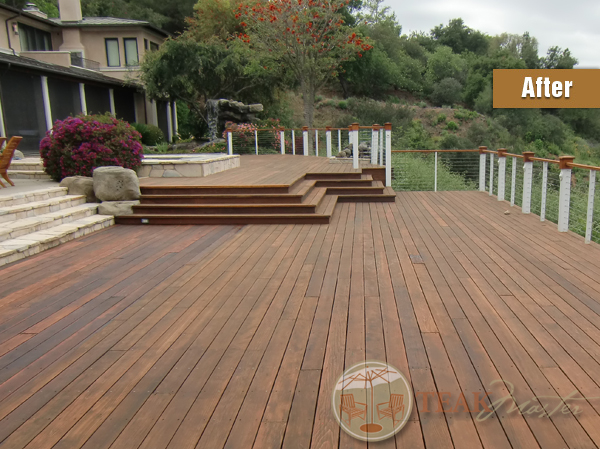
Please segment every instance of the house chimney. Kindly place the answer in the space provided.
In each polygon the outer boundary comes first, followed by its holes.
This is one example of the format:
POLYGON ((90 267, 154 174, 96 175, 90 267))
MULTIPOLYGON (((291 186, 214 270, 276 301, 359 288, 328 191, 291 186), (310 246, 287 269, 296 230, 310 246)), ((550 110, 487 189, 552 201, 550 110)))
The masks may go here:
POLYGON ((61 21, 65 22, 82 21, 82 13, 80 0, 58 0, 58 3, 61 21))
POLYGON ((23 9, 23 11, 27 12, 36 16, 43 18, 48 18, 47 14, 39 10, 36 4, 29 2, 31 3, 27 3, 23 9))

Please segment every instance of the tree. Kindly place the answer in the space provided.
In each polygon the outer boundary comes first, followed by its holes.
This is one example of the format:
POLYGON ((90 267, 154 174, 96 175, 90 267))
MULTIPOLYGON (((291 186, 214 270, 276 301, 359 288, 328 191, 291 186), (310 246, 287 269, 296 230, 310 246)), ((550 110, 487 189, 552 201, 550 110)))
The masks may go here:
POLYGON ((461 18, 450 20, 447 26, 440 25, 435 27, 431 32, 432 37, 438 41, 441 45, 445 45, 452 48, 453 52, 459 54, 465 51, 470 51, 477 54, 484 54, 488 51, 489 43, 488 36, 478 31, 472 29, 466 26, 461 18))
POLYGON ((505 50, 509 52, 516 58, 522 59, 525 63, 527 68, 532 69, 538 69, 540 64, 540 59, 538 55, 538 42, 536 38, 530 36, 528 32, 526 32, 522 35, 512 34, 506 32, 492 38, 490 48, 490 54, 493 54, 498 51, 505 50))
POLYGON ((239 6, 237 15, 244 30, 238 34, 239 41, 247 45, 257 57, 265 59, 264 70, 282 71, 289 70, 300 85, 303 97, 304 121, 307 126, 312 127, 314 114, 314 101, 317 90, 332 77, 336 75, 340 64, 356 54, 360 57, 372 47, 362 38, 345 26, 340 10, 349 3, 341 4, 332 3, 328 0, 259 0, 252 5, 244 4, 239 6))
POLYGON ((572 56, 569 49, 562 50, 560 47, 554 46, 548 49, 547 56, 541 59, 541 64, 542 68, 547 69, 572 69, 574 65, 578 64, 578 60, 572 56))

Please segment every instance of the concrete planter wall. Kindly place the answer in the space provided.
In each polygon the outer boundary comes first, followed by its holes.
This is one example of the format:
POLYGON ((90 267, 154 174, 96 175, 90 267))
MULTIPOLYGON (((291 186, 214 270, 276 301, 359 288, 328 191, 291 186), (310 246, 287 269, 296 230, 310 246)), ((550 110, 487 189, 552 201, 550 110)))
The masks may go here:
POLYGON ((194 177, 203 177, 241 166, 240 165, 240 155, 210 155, 154 155, 146 156, 142 162, 142 166, 137 169, 138 177, 163 178, 194 177))

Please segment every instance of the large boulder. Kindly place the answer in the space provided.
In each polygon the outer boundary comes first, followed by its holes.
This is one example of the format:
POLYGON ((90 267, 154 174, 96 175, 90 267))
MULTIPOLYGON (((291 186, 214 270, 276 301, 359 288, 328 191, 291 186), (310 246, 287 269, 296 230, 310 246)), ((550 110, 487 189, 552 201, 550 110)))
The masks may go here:
POLYGON ((20 160, 24 159, 24 154, 19 150, 15 150, 13 156, 12 160, 20 160))
POLYGON ((86 202, 91 203, 99 202, 98 201, 94 193, 93 178, 89 177, 77 176, 72 177, 68 177, 63 179, 60 184, 60 187, 64 187, 68 188, 68 195, 86 195, 86 202))
POLYGON ((140 201, 107 201, 100 204, 98 208, 98 213, 101 215, 107 215, 118 216, 129 215, 133 214, 133 206, 140 204, 140 201))
POLYGON ((140 195, 139 180, 134 170, 116 166, 109 166, 96 168, 93 173, 93 181, 94 191, 97 198, 102 201, 130 201, 139 199, 140 195))

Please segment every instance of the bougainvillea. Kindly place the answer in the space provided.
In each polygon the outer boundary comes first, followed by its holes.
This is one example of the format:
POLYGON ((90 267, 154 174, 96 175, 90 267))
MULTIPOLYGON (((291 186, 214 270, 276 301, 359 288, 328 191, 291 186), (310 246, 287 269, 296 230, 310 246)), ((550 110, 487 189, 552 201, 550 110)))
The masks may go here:
POLYGON ((46 171, 54 180, 59 181, 66 177, 73 176, 92 176, 93 169, 103 166, 120 166, 133 169, 141 165, 143 150, 140 140, 142 136, 126 122, 114 118, 109 115, 89 115, 85 116, 69 117, 61 121, 56 121, 53 128, 46 135, 40 145, 40 154, 43 160, 46 171))
POLYGON ((312 127, 314 111, 314 98, 317 91, 331 76, 335 76, 340 64, 354 56, 360 57, 372 48, 370 44, 345 25, 341 11, 349 4, 349 0, 342 0, 338 2, 327 0, 258 0, 240 4, 236 11, 236 17, 240 22, 242 31, 238 33, 237 38, 256 52, 270 57, 256 70, 282 70, 293 74, 300 85, 303 96, 305 125, 312 127))

